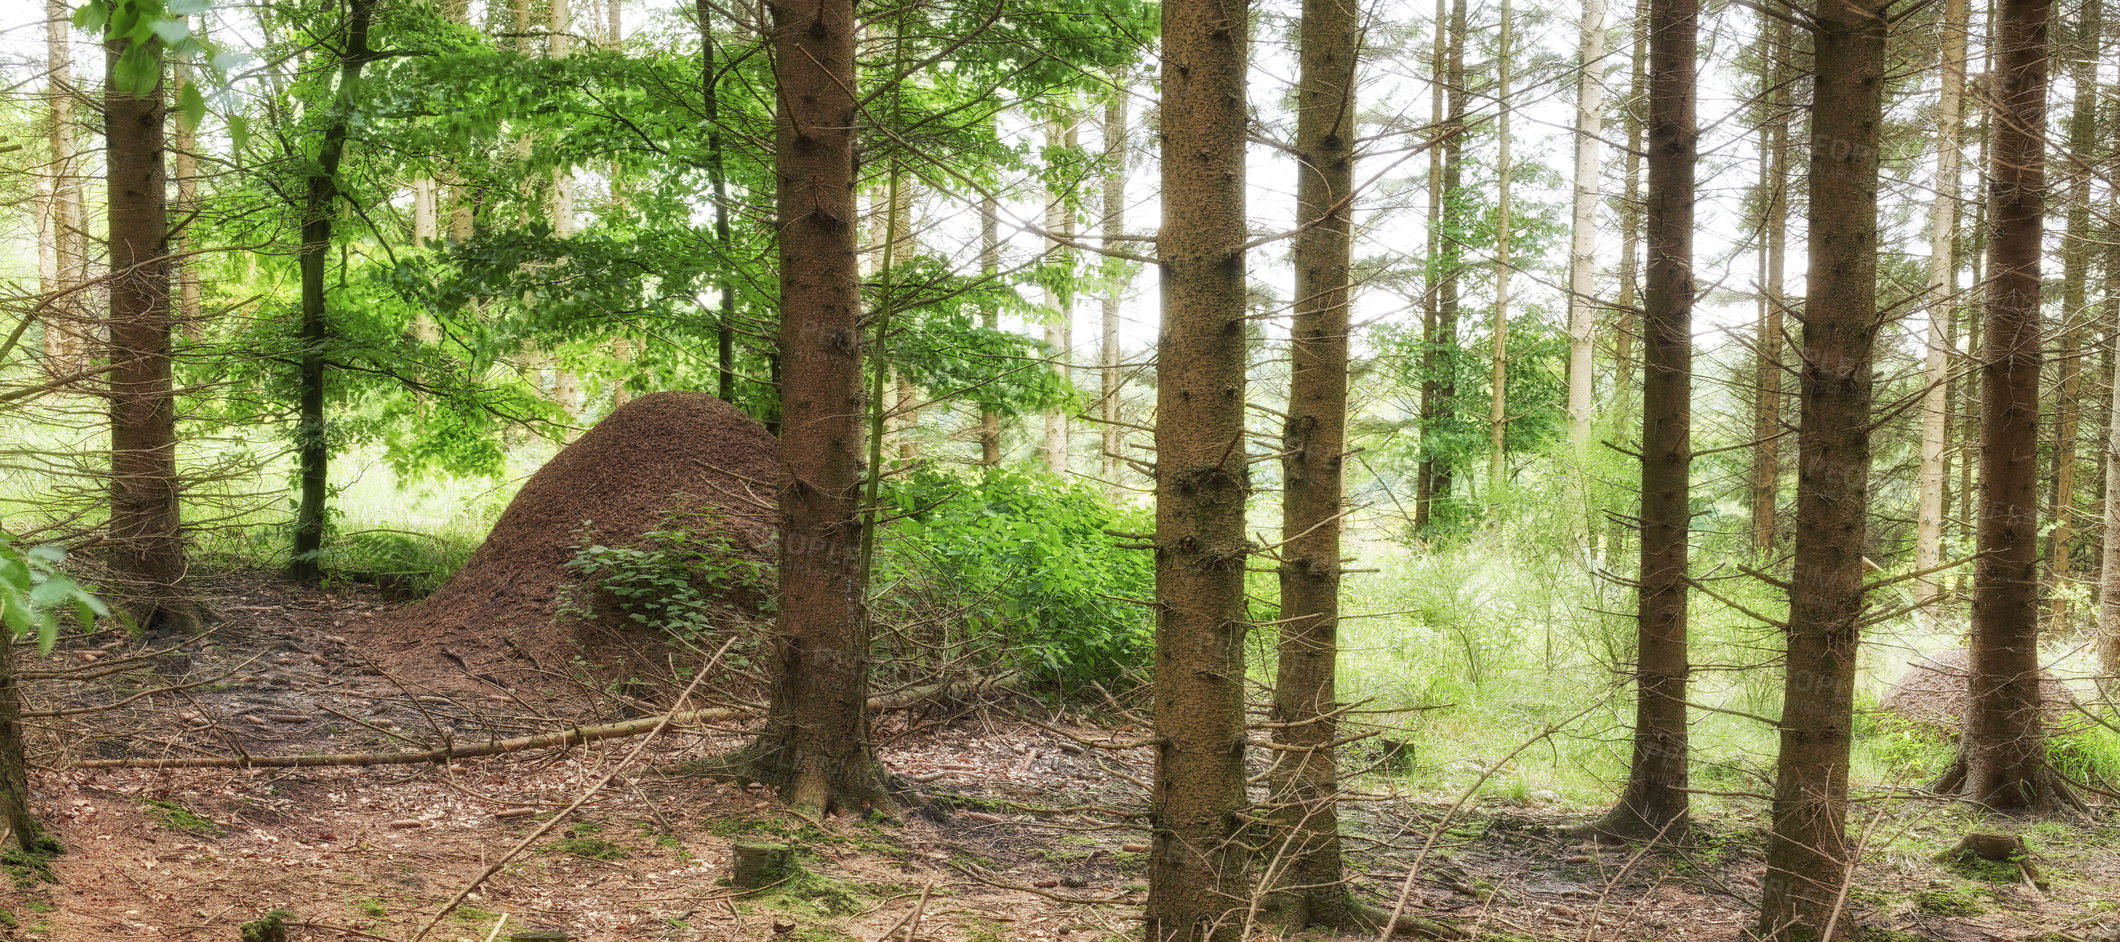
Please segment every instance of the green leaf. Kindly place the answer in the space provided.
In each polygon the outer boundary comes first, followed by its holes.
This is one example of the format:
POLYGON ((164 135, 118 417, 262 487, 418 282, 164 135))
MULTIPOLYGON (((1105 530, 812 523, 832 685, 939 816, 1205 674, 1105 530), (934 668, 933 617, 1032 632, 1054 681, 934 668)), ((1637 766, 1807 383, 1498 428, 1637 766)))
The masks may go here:
POLYGON ((134 44, 126 49, 114 67, 113 78, 120 91, 131 96, 143 97, 153 93, 161 78, 160 57, 148 45, 134 44))
POLYGON ((206 109, 205 100, 196 83, 186 82, 182 87, 179 95, 178 108, 180 118, 187 129, 196 129, 203 119, 206 109))
POLYGON ((188 23, 178 19, 158 19, 150 24, 151 32, 166 46, 173 50, 191 38, 192 34, 188 23))
POLYGON ((93 33, 101 33, 108 22, 110 12, 108 6, 100 0, 92 0, 77 9, 73 15, 72 22, 76 28, 93 33))
POLYGON ((202 14, 208 12, 211 8, 211 0, 167 0, 165 7, 166 12, 173 16, 185 16, 202 14))

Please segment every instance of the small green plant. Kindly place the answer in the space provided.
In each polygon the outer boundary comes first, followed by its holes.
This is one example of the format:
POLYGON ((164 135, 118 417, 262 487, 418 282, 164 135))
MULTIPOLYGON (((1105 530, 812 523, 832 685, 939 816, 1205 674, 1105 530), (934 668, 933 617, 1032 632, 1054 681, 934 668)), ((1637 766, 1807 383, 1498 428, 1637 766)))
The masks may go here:
POLYGON ((579 857, 603 861, 614 861, 624 858, 627 854, 627 849, 622 845, 604 839, 592 837, 566 837, 553 842, 548 846, 553 851, 579 857))
POLYGON ((226 832, 211 820, 195 813, 176 802, 164 799, 139 799, 140 804, 149 808, 149 815, 159 823, 172 829, 209 837, 223 836, 226 832))
POLYGON ((660 630, 688 639, 712 633, 717 627, 717 611, 727 608, 767 613, 773 604, 774 566, 739 546, 727 532, 710 524, 694 523, 674 514, 658 529, 643 534, 635 546, 609 546, 591 541, 585 532, 566 567, 588 592, 569 592, 563 600, 562 613, 583 619, 607 614, 641 627, 660 630))
POLYGON ((288 937, 285 922, 296 915, 290 911, 284 910, 274 910, 259 919, 244 923, 239 928, 241 942, 287 942, 288 937))
POLYGON ((61 572, 66 555, 64 549, 54 546, 38 546, 19 550, 4 534, 0 534, 0 622, 14 638, 37 637, 41 652, 49 653, 56 640, 59 627, 57 612, 68 609, 84 628, 93 626, 97 618, 110 614, 101 602, 61 572))
POLYGON ((1970 887, 1957 886, 1924 890, 1913 895, 1914 904, 1923 911, 1938 915, 1951 916, 1969 916, 1980 915, 1988 910, 1982 901, 1983 892, 1970 887))

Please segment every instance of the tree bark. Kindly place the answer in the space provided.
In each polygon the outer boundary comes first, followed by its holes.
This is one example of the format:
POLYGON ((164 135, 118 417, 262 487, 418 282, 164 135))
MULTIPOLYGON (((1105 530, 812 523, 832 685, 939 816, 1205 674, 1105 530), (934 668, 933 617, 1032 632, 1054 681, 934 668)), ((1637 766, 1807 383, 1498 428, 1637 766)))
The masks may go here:
POLYGON ((1797 502, 1783 711, 1760 929, 1767 938, 1830 941, 1852 927, 1843 910, 1854 857, 1845 830, 1855 680, 1862 613, 1870 478, 1874 343, 1877 331, 1878 192, 1889 0, 1861 0, 1821 7, 1813 34, 1815 71, 1810 138, 1808 275, 1802 334, 1797 502))
MULTIPOLYGON (((2115 679, 2120 677, 2120 239, 2109 244, 2106 256, 2106 291, 2105 320, 2108 325, 2111 367, 2109 388, 2110 410, 2105 448, 2105 486, 2103 516, 2098 647, 2101 680, 2098 688, 2109 698, 2113 696, 2115 679)), ((2114 191, 2108 212, 2120 219, 2120 191, 2114 191)), ((2120 128, 2120 107, 2116 107, 2115 126, 2120 128)))
MULTIPOLYGON (((1637 0, 1633 29, 1630 93, 1622 114, 1628 143, 1623 161, 1623 194, 1620 206, 1621 250, 1614 345, 1614 399, 1623 427, 1631 419, 1634 396, 1634 350, 1637 327, 1640 276, 1639 248, 1644 213, 1641 195, 1641 174, 1647 88, 1647 19, 1642 0, 1637 0)), ((1610 521, 1604 557, 1615 561, 1621 556, 1630 527, 1615 514, 1610 521)))
POLYGON ((2038 675, 2038 416, 2040 384, 2040 259, 2045 206, 2044 153, 2050 0, 1999 0, 1993 68, 1985 342, 1983 376, 1981 501, 1968 665, 1969 707, 1957 762, 1938 787, 1997 809, 2050 809, 2063 794, 2044 768, 2045 755, 2038 675))
POLYGON ((855 233, 855 21, 852 0, 775 0, 772 6, 777 96, 775 146, 781 279, 782 449, 779 487, 780 602, 773 642, 773 682, 767 723, 751 750, 759 775, 781 788, 783 800, 806 813, 894 804, 887 775, 874 756, 865 709, 869 674, 869 629, 862 595, 860 489, 864 478, 861 307, 855 233))
MULTIPOLYGON (((1942 30, 1941 69, 1942 85, 1937 112, 1938 140, 1937 172, 1930 228, 1931 263, 1928 289, 1928 326, 1924 378, 1930 387, 1924 395, 1918 495, 1915 570, 1924 572, 1940 566, 1945 510, 1951 354, 1950 320, 1958 302, 1956 248, 1961 155, 1962 105, 1966 66, 1966 33, 1969 17, 1969 0, 1946 0, 1942 30)), ((1941 597, 1941 578, 1926 575, 1916 580, 1916 601, 1931 604, 1941 597)))
POLYGON ((1602 832, 1635 838, 1675 839, 1688 827, 1687 634, 1690 433, 1692 265, 1695 165, 1697 156, 1696 79, 1699 10, 1697 0, 1649 0, 1649 48, 1648 177, 1645 239, 1648 261, 1643 321, 1644 359, 1640 550, 1638 579, 1637 706, 1629 779, 1619 803, 1597 826, 1602 832))
POLYGON ((2078 354, 2083 347, 2082 337, 2090 321, 2087 301, 2091 247, 2099 237, 2091 231, 2091 173, 2085 171, 2098 160, 2097 105, 2101 23, 2100 0, 2083 0, 2079 8, 2070 64, 2075 97, 2068 125, 2070 162, 2066 186, 2066 230, 2062 242, 2062 340, 2057 351, 2058 386, 2054 464, 2048 503, 2049 520, 2047 580, 2050 588, 2049 617, 2056 630, 2064 628, 2068 605, 2064 588, 2070 577, 2075 512, 2076 462, 2083 377, 2078 354))
POLYGON ((32 796, 28 780, 28 761, 23 734, 21 694, 15 679, 13 644, 0 632, 0 851, 32 857, 48 856, 59 852, 58 843, 44 836, 31 811, 32 796))
MULTIPOLYGON (((1055 359, 1053 370, 1064 379, 1071 374, 1074 261, 1074 210, 1062 184, 1056 180, 1048 184, 1044 223, 1047 231, 1058 236, 1047 241, 1048 265, 1060 270, 1057 284, 1049 281, 1044 291, 1049 320, 1045 326, 1044 340, 1055 359)), ((1068 411, 1059 405, 1046 410, 1041 455, 1048 473, 1064 477, 1069 467, 1068 411)), ((1070 153, 1077 147, 1077 119, 1068 102, 1069 113, 1049 119, 1046 126, 1047 153, 1064 149, 1070 153)))
POLYGON ((78 168, 77 129, 75 125, 75 96, 79 93, 73 84, 70 28, 71 10, 66 0, 46 0, 46 25, 51 164, 49 201, 46 215, 52 278, 43 287, 47 298, 43 312, 45 369, 53 377, 73 374, 84 366, 91 334, 81 292, 87 274, 86 217, 78 168))
MULTIPOLYGON (((998 204, 992 195, 983 195, 979 205, 981 238, 980 262, 983 278, 990 283, 999 276, 998 204)), ((982 411, 980 435, 981 447, 981 467, 997 468, 1002 460, 1000 416, 990 409, 982 411)), ((981 313, 983 326, 988 330, 999 330, 998 305, 984 301, 981 313)))
POLYGON ((323 579, 320 557, 323 545, 328 487, 329 443, 326 411, 327 349, 332 333, 325 292, 325 270, 333 238, 333 218, 337 211, 338 173, 349 133, 359 75, 370 55, 368 36, 376 0, 354 0, 350 5, 332 118, 319 145, 315 168, 306 182, 300 255, 302 352, 299 365, 298 422, 296 437, 299 493, 289 574, 298 581, 314 584, 323 579))
POLYGON ((1463 245, 1470 230, 1459 202, 1462 180, 1466 101, 1464 54, 1467 13, 1465 0, 1453 0, 1448 21, 1443 70, 1446 108, 1442 154, 1442 174, 1438 245, 1434 326, 1424 356, 1425 381, 1432 389, 1432 395, 1424 395, 1424 409, 1433 403, 1423 427, 1422 461, 1424 488, 1419 523, 1424 528, 1437 522, 1439 503, 1446 509, 1451 499, 1454 471, 1450 455, 1438 453, 1441 435, 1457 422, 1456 375, 1460 350, 1457 337, 1463 245))
MULTIPOLYGON (((1099 355, 1100 379, 1102 473, 1107 499, 1117 504, 1125 495, 1119 481, 1124 473, 1121 397, 1124 383, 1121 375, 1120 308, 1127 286, 1127 262, 1109 256, 1103 260, 1104 272, 1099 355)), ((1125 183, 1129 165, 1127 147, 1129 116, 1128 85, 1124 71, 1112 72, 1113 87, 1106 100, 1103 127, 1106 168, 1102 188, 1101 236, 1105 248, 1117 250, 1125 233, 1125 183)))
MULTIPOLYGON (((1449 137, 1442 144, 1429 149, 1428 199, 1426 213, 1426 258, 1432 261, 1425 269, 1423 299, 1420 420, 1422 444, 1416 468, 1416 489, 1413 526, 1416 533, 1427 531, 1432 513, 1435 464, 1428 445, 1441 412, 1437 351, 1441 281, 1438 261, 1441 257, 1443 208, 1447 195, 1444 185, 1449 137)), ((1431 124, 1446 134, 1449 28, 1447 0, 1436 0, 1431 78, 1431 124)))
POLYGON ((1769 21, 1766 70, 1768 114, 1762 130, 1767 153, 1763 162, 1765 174, 1762 213, 1762 302, 1756 344, 1757 401, 1755 411, 1755 444, 1751 502, 1753 550, 1762 558, 1772 554, 1776 536, 1780 473, 1784 314, 1786 310, 1785 269, 1788 212, 1789 126, 1794 107, 1790 89, 1793 33, 1787 21, 1765 17, 1769 21))
POLYGON ((1497 123, 1498 127, 1495 303, 1491 328, 1488 491, 1487 504, 1498 504, 1506 476, 1508 320, 1511 265, 1511 175, 1510 92, 1513 16, 1510 0, 1502 0, 1497 62, 1497 123))
MULTIPOLYGON (((732 264, 733 249, 728 212, 728 196, 719 107, 716 43, 712 27, 715 5, 709 0, 700 0, 696 5, 702 45, 701 85, 708 152, 708 174, 714 202, 714 227, 716 242, 722 253, 721 264, 726 267, 732 264)), ((735 400, 735 299, 732 278, 722 277, 719 289, 720 318, 717 327, 717 398, 733 404, 735 400)))
POLYGON ((1569 344, 1567 412, 1574 470, 1571 496, 1585 524, 1589 525, 1587 468, 1594 404, 1594 370, 1597 215, 1600 179, 1600 137, 1603 132, 1606 0, 1583 0, 1579 44, 1572 217, 1568 283, 1568 322, 1569 344))
POLYGON ((1339 790, 1335 751, 1339 728, 1336 671, 1343 507, 1343 459, 1346 443, 1351 247, 1357 64, 1362 36, 1357 0, 1305 0, 1300 27, 1296 141, 1297 217, 1292 259, 1296 275, 1290 382, 1283 438, 1282 559, 1278 570, 1281 626, 1272 706, 1274 763, 1270 780, 1274 901, 1285 926, 1352 926, 1354 911, 1342 871, 1336 797, 1339 790))
MULTIPOLYGON (((206 611, 180 588, 186 565, 181 519, 172 354, 171 276, 168 229, 164 91, 160 80, 146 97, 122 92, 115 77, 124 41, 107 41, 105 114, 109 252, 111 271, 107 353, 111 436, 111 507, 103 561, 111 572, 121 608, 143 629, 194 630, 206 621, 206 611)), ((160 79, 161 55, 155 46, 151 66, 160 79)))
POLYGON ((1162 106, 1160 110, 1162 224, 1156 248, 1162 291, 1156 422, 1156 640, 1152 713, 1157 737, 1151 813, 1153 830, 1144 939, 1160 942, 1234 939, 1242 927, 1232 913, 1249 899, 1248 855, 1245 844, 1244 579, 1250 548, 1243 527, 1249 484, 1244 444, 1247 364, 1245 171, 1249 0, 1166 0, 1162 7, 1162 106))

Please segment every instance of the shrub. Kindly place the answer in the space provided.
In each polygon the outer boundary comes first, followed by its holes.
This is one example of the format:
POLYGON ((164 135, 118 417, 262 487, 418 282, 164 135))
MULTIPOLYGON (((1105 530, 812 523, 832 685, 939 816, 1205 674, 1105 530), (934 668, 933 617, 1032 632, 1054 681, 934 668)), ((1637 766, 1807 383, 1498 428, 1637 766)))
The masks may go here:
POLYGON ((1153 557, 1146 551, 1120 548, 1115 532, 1151 530, 1153 523, 1147 512, 1114 508, 1092 489, 1041 475, 991 469, 971 479, 928 469, 894 483, 885 496, 884 512, 897 517, 880 547, 875 578, 880 616, 929 621, 944 611, 964 634, 954 643, 1002 647, 1012 665, 1043 679, 1074 682, 1111 679, 1144 661, 1152 637, 1153 613, 1139 601, 1153 596, 1153 557))

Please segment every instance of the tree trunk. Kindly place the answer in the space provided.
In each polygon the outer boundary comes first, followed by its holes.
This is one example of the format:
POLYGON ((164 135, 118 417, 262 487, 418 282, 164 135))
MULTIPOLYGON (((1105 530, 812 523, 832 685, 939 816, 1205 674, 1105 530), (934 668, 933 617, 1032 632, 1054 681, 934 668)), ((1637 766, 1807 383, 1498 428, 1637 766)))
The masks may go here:
POLYGON ((863 418, 861 308, 855 238, 855 19, 852 0, 776 0, 772 7, 777 99, 775 146, 781 280, 782 410, 779 503, 780 576, 778 621, 773 637, 773 684, 767 722, 752 750, 760 775, 781 788, 784 802, 813 816, 835 808, 894 804, 887 775, 873 754, 866 711, 869 641, 860 567, 863 418))
MULTIPOLYGON (((1945 510, 1951 340, 1950 329, 1951 312, 1957 308, 1956 248, 1961 154, 1962 104, 1966 65, 1966 32, 1969 16, 1969 0, 1946 0, 1941 51, 1942 87, 1937 111, 1938 139, 1937 171, 1930 229, 1931 265, 1928 298, 1929 325, 1924 378, 1930 385, 1924 396, 1919 478, 1915 570, 1928 571, 1940 566, 1945 510)), ((1916 580, 1915 600, 1931 604, 1940 597, 1941 579, 1924 575, 1916 580)))
MULTIPOLYGON (((702 45, 701 83, 708 152, 708 174, 714 202, 714 231, 724 267, 731 265, 733 253, 728 212, 728 192, 719 113, 718 76, 715 40, 712 27, 715 5, 709 0, 700 0, 696 5, 702 45)), ((720 318, 717 327, 717 398, 733 404, 735 400, 735 299, 732 279, 723 277, 720 286, 720 318)))
POLYGON ((1157 738, 1151 811, 1153 831, 1144 938, 1156 942, 1226 942, 1238 936, 1241 921, 1234 914, 1250 896, 1246 831, 1244 581, 1250 547, 1243 530, 1249 477, 1244 443, 1247 376, 1245 171, 1249 0, 1166 0, 1162 7, 1162 105, 1160 109, 1162 224, 1156 248, 1162 288, 1156 423, 1156 641, 1152 714, 1157 738))
POLYGON ((1757 401, 1755 412, 1755 444, 1751 502, 1753 550, 1762 559, 1773 553, 1776 534, 1780 475, 1784 316, 1786 308, 1785 279, 1789 165, 1789 125, 1793 109, 1790 68, 1793 37, 1786 21, 1767 17, 1766 79, 1769 113, 1762 129, 1766 147, 1762 223, 1762 302, 1756 342, 1757 401))
MULTIPOLYGON (((2100 570, 2100 609, 2098 639, 2100 690, 2111 699, 2115 677, 2120 679, 2120 239, 2109 243, 2106 258, 2106 309, 2104 319, 2109 328, 2111 352, 2110 412, 2105 449, 2105 490, 2103 507, 2102 558, 2100 570)), ((2114 191, 2108 211, 2120 219, 2120 191, 2114 191)))
MULTIPOLYGON (((1426 271, 1423 298, 1420 421, 1422 443, 1416 469, 1416 489, 1413 525, 1415 532, 1426 532, 1432 513, 1435 464, 1429 448, 1441 414, 1440 387, 1437 377, 1439 358, 1437 354, 1440 290, 1440 265, 1429 264, 1426 271)), ((1431 89, 1432 126, 1446 133, 1449 29, 1447 0, 1436 0, 1431 89)), ((1429 149, 1428 199, 1426 213, 1426 259, 1441 259, 1443 206, 1445 202, 1446 141, 1429 149)))
POLYGON ((2073 109, 2068 124, 2070 161, 2066 195, 2067 229, 2062 242, 2062 319, 2064 336, 2057 352, 2058 385, 2054 469, 2049 497, 2048 580, 2050 590, 2049 617, 2057 631, 2064 629, 2068 606, 2064 590, 2070 577, 2075 511, 2076 462, 2082 380, 2079 357, 2085 329, 2090 322, 2087 301, 2091 247, 2099 237, 2091 228, 2091 174, 2085 171, 2099 159, 2096 109, 2101 25, 2100 0, 2083 0, 2076 22, 2071 69, 2074 91, 2073 109))
MULTIPOLYGON (((980 262, 983 278, 990 282, 999 277, 998 207, 996 199, 990 195, 983 195, 979 205, 981 238, 980 262)), ((982 411, 980 436, 981 446, 981 467, 997 468, 1002 460, 1000 416, 990 409, 982 411)), ((982 325, 988 330, 998 330, 998 305, 991 302, 982 302, 982 325)))
POLYGON ((1691 510, 1689 500, 1693 209, 1697 150, 1696 91, 1698 0, 1649 0, 1648 199, 1646 209, 1647 278, 1643 314, 1644 368, 1637 662, 1637 710, 1628 783, 1619 804, 1597 825, 1604 832, 1641 839, 1677 837, 1688 826, 1687 683, 1687 553, 1691 510))
MULTIPOLYGON (((1623 111, 1627 145, 1623 163, 1623 194, 1620 207, 1621 252, 1614 345, 1614 399, 1622 427, 1631 419, 1634 396, 1634 343, 1637 332, 1637 311, 1640 275, 1639 248, 1642 227, 1641 172, 1646 102, 1647 19, 1642 0, 1638 0, 1633 29, 1630 93, 1623 111)), ((1611 520, 1604 553, 1607 560, 1620 559, 1630 527, 1615 514, 1611 520)))
POLYGON ((23 735, 21 694, 15 680, 13 644, 6 640, 10 633, 0 632, 0 852, 28 857, 40 857, 58 853, 58 842, 44 837, 30 809, 32 795, 28 781, 28 762, 23 735))
POLYGON ((1815 71, 1810 138, 1808 275, 1802 334, 1797 502, 1784 701, 1760 928, 1767 938, 1830 941, 1852 927, 1842 914, 1854 856, 1844 833, 1856 671, 1864 593, 1863 554, 1867 536, 1873 390, 1873 347, 1877 329, 1878 198, 1888 0, 1823 6, 1813 35, 1815 71))
POLYGON ((1432 385, 1432 395, 1424 395, 1424 407, 1433 404, 1423 429, 1422 458, 1426 486, 1421 523, 1423 527, 1436 523, 1439 503, 1447 512, 1454 477, 1451 456, 1437 453, 1443 433, 1457 422, 1456 379, 1459 355, 1457 332, 1460 303, 1459 293, 1464 241, 1471 233, 1458 201, 1463 169, 1463 136, 1466 126, 1466 93, 1464 77, 1464 40, 1467 15, 1465 0, 1453 0, 1448 22, 1443 75, 1446 105, 1442 159, 1441 207, 1438 226, 1437 278, 1434 325, 1424 357, 1426 382, 1432 385))
POLYGON ((1511 266, 1511 179, 1510 92, 1513 16, 1510 0, 1502 0, 1498 56, 1497 119, 1498 124, 1495 301, 1491 330, 1489 434, 1488 504, 1498 505, 1506 476, 1506 434, 1508 418, 1506 388, 1508 349, 1508 315, 1511 266))
MULTIPOLYGON (((1049 320, 1045 327, 1044 340, 1055 359, 1053 370, 1064 378, 1069 377, 1072 354, 1073 264, 1074 209, 1061 183, 1056 180, 1049 184, 1044 222, 1046 230, 1058 236, 1047 241, 1048 265, 1061 270, 1057 284, 1049 280, 1044 291, 1049 320)), ((1044 415, 1044 436, 1041 451, 1046 470, 1051 474, 1064 476, 1068 469, 1068 413, 1063 406, 1053 406, 1044 415)), ((1066 116, 1049 119, 1046 126, 1048 152, 1064 149, 1071 152, 1077 147, 1077 120, 1071 110, 1066 116)))
POLYGON ((86 276, 86 217, 79 176, 74 109, 77 92, 72 79, 70 29, 71 11, 65 0, 46 0, 51 167, 48 218, 52 279, 44 288, 47 299, 43 317, 46 371, 54 377, 72 374, 84 366, 91 334, 81 292, 86 276))
POLYGON ((1292 250, 1296 276, 1289 393, 1283 440, 1282 540, 1279 579, 1281 621, 1272 709, 1274 750, 1270 805, 1275 827, 1269 848, 1278 914, 1287 927, 1353 925, 1351 898, 1342 873, 1336 797, 1339 788, 1334 748, 1339 732, 1336 671, 1343 501, 1343 458, 1346 448, 1351 243, 1357 67, 1361 10, 1351 0, 1305 0, 1300 27, 1300 74, 1297 92, 1297 231, 1292 250))
POLYGON ((1572 473, 1572 513, 1582 513, 1585 524, 1589 525, 1587 467, 1594 406, 1594 370, 1597 215, 1600 179, 1600 136, 1603 132, 1606 0, 1584 0, 1579 36, 1576 135, 1568 283, 1568 322, 1569 346, 1567 406, 1572 460, 1577 464, 1572 473))
POLYGON ((2040 270, 2044 209, 2044 135, 2051 0, 2000 0, 1997 14, 1992 108, 1982 424, 1982 487, 1968 665, 1969 706, 1958 759, 1938 787, 1997 809, 2051 808, 2063 794, 2046 770, 2039 686, 2037 527, 2040 371, 2040 270))
POLYGON ((300 490, 290 568, 291 577, 313 585, 323 577, 320 561, 325 525, 329 454, 326 411, 327 347, 332 334, 325 293, 325 270, 333 238, 333 219, 336 211, 338 171, 350 129, 359 74, 369 55, 368 37, 375 0, 352 0, 332 117, 318 148, 316 170, 307 179, 299 261, 301 285, 301 358, 296 448, 300 490))
MULTIPOLYGON (((164 133, 166 117, 161 81, 146 97, 121 92, 115 76, 124 41, 108 41, 104 107, 107 147, 110 318, 107 350, 111 439, 111 505, 104 559, 126 612, 142 629, 194 630, 206 621, 204 608, 184 595, 179 585, 186 568, 181 519, 174 388, 171 357, 172 323, 164 133)), ((149 66, 159 78, 162 56, 155 46, 149 66)))
MULTIPOLYGON (((1124 380, 1120 373, 1120 306, 1126 291, 1127 262, 1109 256, 1103 260, 1104 270, 1099 359, 1100 379, 1102 473, 1107 499, 1117 504, 1124 496, 1120 481, 1124 472, 1121 401, 1124 380)), ((1105 104, 1103 142, 1106 166, 1102 190, 1102 242, 1107 249, 1118 250, 1125 232, 1125 183, 1129 164, 1127 152, 1129 91, 1124 71, 1115 71, 1112 76, 1113 87, 1105 104)))

